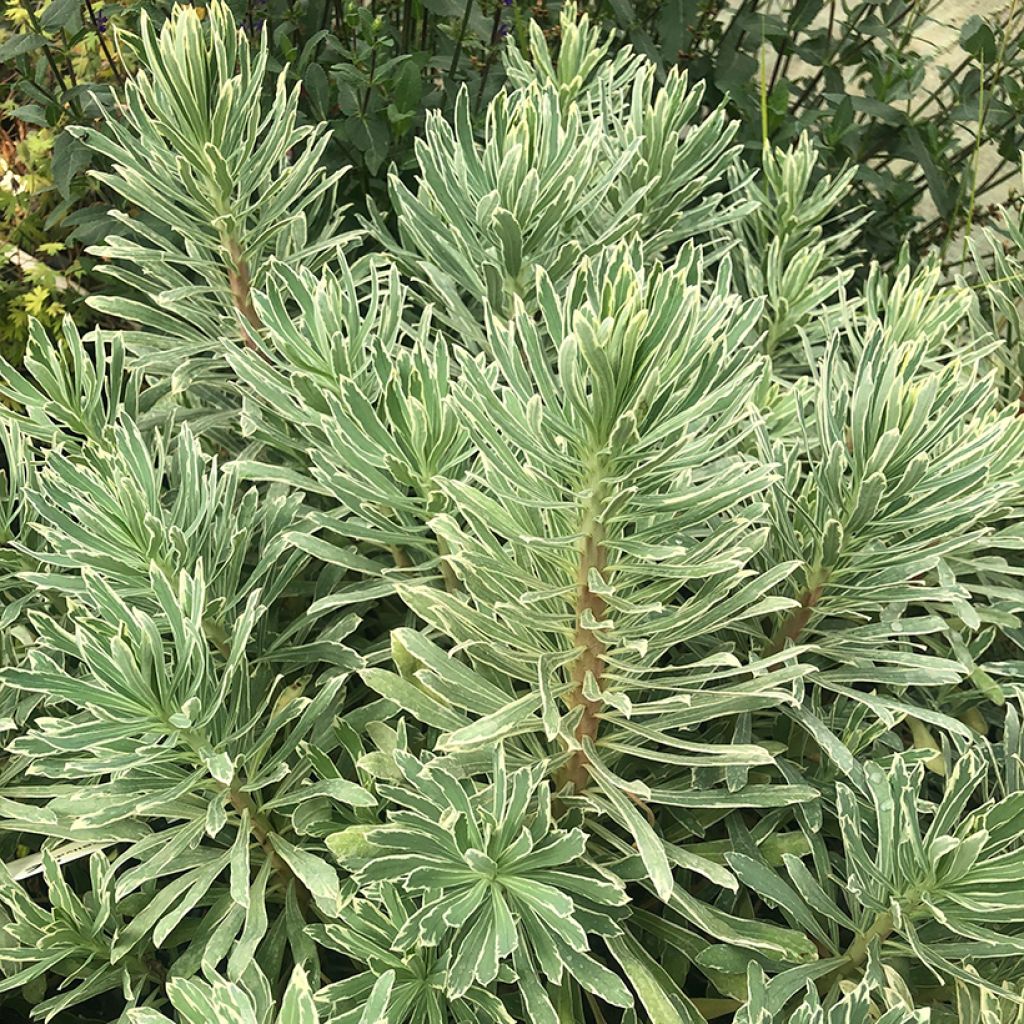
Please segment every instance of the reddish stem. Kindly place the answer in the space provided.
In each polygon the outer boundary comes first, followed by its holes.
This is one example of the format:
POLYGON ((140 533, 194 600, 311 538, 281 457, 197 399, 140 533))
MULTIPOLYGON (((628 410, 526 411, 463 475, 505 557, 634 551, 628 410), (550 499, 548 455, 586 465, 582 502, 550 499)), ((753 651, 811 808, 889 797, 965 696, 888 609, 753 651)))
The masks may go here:
POLYGON ((234 305, 252 329, 251 334, 243 325, 240 329, 245 346, 254 351, 258 351, 256 339, 262 326, 252 300, 250 269, 239 244, 235 238, 229 238, 226 243, 227 252, 229 260, 228 273, 229 284, 234 305))
POLYGON ((798 607, 792 610, 769 641, 763 652, 764 656, 770 656, 781 652, 784 648, 787 641, 796 642, 808 623, 818 602, 821 598, 824 584, 819 583, 800 594, 798 607))

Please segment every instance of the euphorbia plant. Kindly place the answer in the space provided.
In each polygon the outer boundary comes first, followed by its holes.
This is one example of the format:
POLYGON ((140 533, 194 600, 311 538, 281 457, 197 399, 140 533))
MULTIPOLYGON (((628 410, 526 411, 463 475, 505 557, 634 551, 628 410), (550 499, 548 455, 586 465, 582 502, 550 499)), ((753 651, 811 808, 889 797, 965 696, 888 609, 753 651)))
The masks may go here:
POLYGON ((484 138, 434 119, 419 147, 420 178, 354 239, 318 210, 331 185, 315 168, 320 136, 298 130, 288 95, 264 113, 253 80, 263 67, 217 3, 202 26, 187 9, 138 43, 145 72, 129 89, 128 120, 94 143, 125 169, 106 180, 141 211, 103 251, 135 299, 99 300, 107 312, 136 322, 119 335, 33 337, 24 374, 5 368, 4 657, 0 996, 13 1013, 70 1022, 297 1024, 651 1021, 655 1024, 1012 1021, 1019 1013, 1024 935, 1018 586, 1024 428, 1005 357, 970 289, 941 282, 934 266, 868 275, 864 293, 850 293, 848 236, 827 229, 848 179, 815 181, 807 143, 746 169, 722 115, 694 125, 695 95, 679 77, 658 88, 642 57, 610 46, 567 7, 557 67, 535 37, 530 57, 509 51, 510 89, 491 106, 484 138))

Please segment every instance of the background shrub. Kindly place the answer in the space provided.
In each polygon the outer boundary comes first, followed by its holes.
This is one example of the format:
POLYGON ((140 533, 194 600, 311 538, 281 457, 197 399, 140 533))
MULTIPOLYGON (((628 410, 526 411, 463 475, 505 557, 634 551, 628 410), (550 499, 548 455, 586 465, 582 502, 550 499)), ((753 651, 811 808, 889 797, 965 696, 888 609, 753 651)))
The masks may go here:
POLYGON ((814 140, 823 171, 835 174, 848 163, 855 168, 849 211, 867 214, 857 236, 861 248, 883 263, 892 263, 904 243, 915 261, 934 245, 954 260, 961 254, 948 246, 964 228, 990 216, 993 197, 1001 200, 1008 183, 1016 184, 1022 140, 1019 110, 1023 101, 1021 68, 1024 21, 1016 4, 992 5, 983 18, 974 15, 953 26, 960 36, 948 55, 938 45, 954 9, 940 2, 838 3, 833 0, 804 0, 776 5, 755 0, 651 3, 614 0, 603 8, 638 49, 664 70, 678 63, 707 85, 705 100, 711 109, 724 100, 737 121, 751 162, 757 165, 764 138, 785 147, 806 131, 814 140), (934 208, 924 217, 921 198, 927 196, 934 208), (978 150, 987 157, 979 175, 978 150))
MULTIPOLYGON (((948 263, 963 258, 959 235, 989 218, 1016 177, 1022 130, 1021 45, 1024 17, 1014 3, 962 24, 957 51, 935 63, 931 26, 943 13, 940 3, 810 0, 773 6, 756 0, 680 0, 651 4, 617 1, 591 5, 591 15, 620 32, 652 61, 660 82, 673 66, 705 85, 701 109, 708 114, 725 99, 752 167, 760 165, 764 139, 783 147, 808 132, 818 158, 813 174, 838 175, 847 164, 856 171, 840 215, 855 231, 854 246, 891 266, 906 243, 913 261, 937 244, 948 263)), ((501 0, 376 0, 372 5, 326 0, 232 0, 232 14, 247 34, 269 31, 268 90, 276 73, 286 67, 289 81, 300 85, 300 118, 331 129, 323 158, 328 169, 352 168, 340 184, 339 199, 361 211, 369 200, 386 203, 386 172, 393 162, 401 175, 411 174, 413 146, 429 109, 452 114, 456 86, 467 85, 471 118, 478 127, 485 104, 502 84, 501 50, 510 36, 525 46, 527 25, 536 18, 555 54, 559 48, 557 6, 501 0)), ((113 103, 133 65, 112 39, 114 27, 135 28, 143 6, 159 25, 171 6, 154 4, 11 0, 0 19, 0 56, 6 63, 7 97, 0 106, 7 141, 2 156, 10 188, 0 190, 6 240, 59 272, 59 283, 42 268, 27 276, 9 263, 2 269, 10 351, 24 344, 25 314, 57 316, 66 307, 82 319, 86 308, 60 284, 70 278, 90 290, 95 261, 84 248, 100 240, 111 198, 84 175, 98 158, 63 129, 71 125, 90 125, 113 103)))

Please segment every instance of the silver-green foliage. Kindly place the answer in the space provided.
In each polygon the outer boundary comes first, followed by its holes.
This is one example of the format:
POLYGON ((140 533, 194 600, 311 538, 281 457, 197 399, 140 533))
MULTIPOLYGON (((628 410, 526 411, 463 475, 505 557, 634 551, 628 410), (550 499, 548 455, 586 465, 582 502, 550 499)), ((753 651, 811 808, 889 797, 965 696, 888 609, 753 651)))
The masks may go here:
POLYGON ((557 62, 534 29, 528 54, 508 51, 510 87, 492 103, 479 136, 462 101, 453 125, 433 117, 419 146, 416 181, 393 180, 393 212, 373 211, 360 255, 340 233, 318 160, 326 134, 296 127, 294 96, 259 106, 267 54, 238 35, 223 3, 203 22, 184 9, 156 36, 144 25, 124 118, 91 140, 120 170, 108 180, 138 211, 103 248, 122 293, 98 304, 134 323, 125 331, 51 341, 34 330, 24 371, 3 366, 0 612, 0 854, 0 1005, 63 1024, 467 1024, 700 1023, 721 1018, 740 1024, 1019 1024, 1024 986, 1024 754, 1020 718, 1024 431, 1014 351, 988 324, 1016 323, 1015 255, 983 304, 930 266, 854 281, 847 236, 829 228, 850 178, 818 179, 807 142, 746 168, 722 113, 696 124, 697 93, 564 10, 557 62))
POLYGON ((123 116, 109 118, 105 131, 79 130, 90 146, 110 161, 111 171, 93 173, 137 212, 111 211, 123 233, 111 236, 95 252, 109 262, 123 294, 97 297, 92 302, 101 311, 135 322, 128 333, 138 365, 150 366, 179 393, 190 387, 202 401, 211 377, 223 387, 222 341, 253 330, 247 292, 261 280, 269 257, 297 266, 316 266, 345 239, 338 232, 343 211, 333 202, 337 177, 323 171, 319 161, 331 137, 325 128, 298 125, 298 90, 287 91, 283 72, 278 78, 273 102, 264 110, 261 99, 267 72, 268 50, 237 31, 229 8, 213 4, 208 29, 190 11, 177 7, 158 35, 147 16, 142 15, 139 37, 119 40, 134 49, 143 68, 127 85, 123 116), (230 315, 237 308, 244 314, 240 322, 230 315))

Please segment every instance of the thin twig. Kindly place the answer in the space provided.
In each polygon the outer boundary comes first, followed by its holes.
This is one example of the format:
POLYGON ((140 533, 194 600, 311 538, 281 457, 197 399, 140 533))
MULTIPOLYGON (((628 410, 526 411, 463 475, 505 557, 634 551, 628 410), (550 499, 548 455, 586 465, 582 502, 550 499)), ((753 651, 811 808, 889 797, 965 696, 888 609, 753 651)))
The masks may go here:
POLYGON ((124 86, 124 79, 115 62, 113 55, 108 46, 105 37, 104 32, 100 27, 97 15, 93 6, 92 0, 85 0, 86 7, 90 20, 97 35, 98 41, 110 68, 116 79, 119 86, 124 86))
POLYGON ((468 27, 468 23, 475 0, 467 0, 456 44, 448 74, 448 82, 449 88, 453 84, 462 50, 465 37, 468 27))
MULTIPOLYGON (((43 49, 45 59, 58 84, 60 91, 60 102, 62 106, 66 101, 65 97, 70 88, 65 82, 63 73, 58 66, 54 55, 48 42, 44 42, 43 49)), ((45 35, 32 7, 30 0, 22 0, 22 6, 25 11, 34 32, 45 39, 45 35)), ((79 104, 74 100, 70 104, 75 111, 77 116, 81 117, 82 112, 79 104)))

